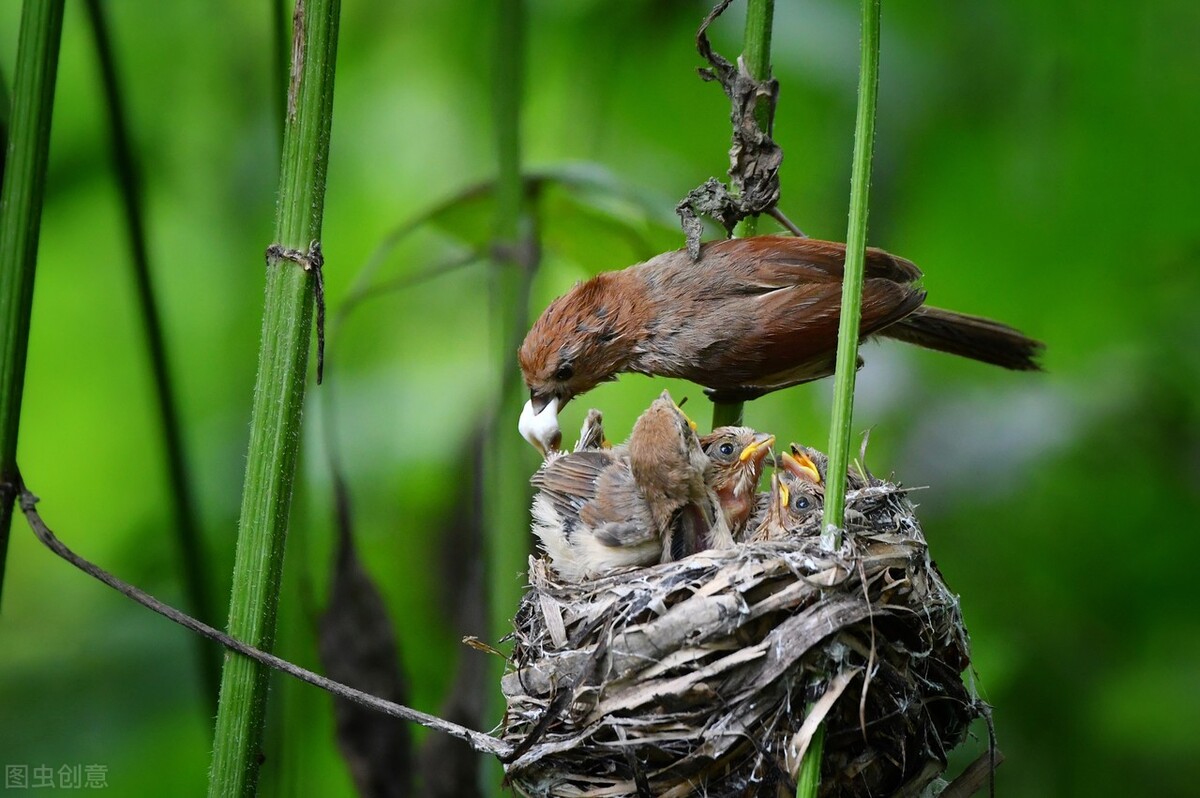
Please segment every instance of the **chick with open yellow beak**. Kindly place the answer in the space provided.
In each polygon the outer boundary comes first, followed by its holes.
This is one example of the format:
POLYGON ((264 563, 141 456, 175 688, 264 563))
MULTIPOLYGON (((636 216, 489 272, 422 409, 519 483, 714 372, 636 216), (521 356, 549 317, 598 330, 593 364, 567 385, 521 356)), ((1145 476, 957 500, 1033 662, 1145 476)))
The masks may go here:
POLYGON ((727 523, 735 540, 742 539, 755 504, 756 493, 775 435, 760 433, 745 426, 726 426, 714 429, 711 433, 700 438, 701 447, 711 462, 708 481, 718 498, 727 523))
POLYGON ((773 475, 769 500, 762 514, 757 518, 754 530, 748 539, 752 542, 790 540, 809 535, 819 535, 824 495, 824 488, 817 465, 803 452, 793 447, 794 454, 783 453, 779 456, 777 468, 773 475))

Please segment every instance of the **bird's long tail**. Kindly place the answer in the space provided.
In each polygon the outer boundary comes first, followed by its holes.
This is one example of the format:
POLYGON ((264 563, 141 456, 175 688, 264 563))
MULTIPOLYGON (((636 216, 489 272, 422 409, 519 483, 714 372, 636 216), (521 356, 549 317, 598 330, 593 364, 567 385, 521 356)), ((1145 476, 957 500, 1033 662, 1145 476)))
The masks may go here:
POLYGON ((922 306, 911 314, 881 331, 881 335, 923 347, 968 358, 1014 370, 1041 370, 1037 359, 1044 348, 1044 344, 1007 325, 987 319, 926 306, 922 306))

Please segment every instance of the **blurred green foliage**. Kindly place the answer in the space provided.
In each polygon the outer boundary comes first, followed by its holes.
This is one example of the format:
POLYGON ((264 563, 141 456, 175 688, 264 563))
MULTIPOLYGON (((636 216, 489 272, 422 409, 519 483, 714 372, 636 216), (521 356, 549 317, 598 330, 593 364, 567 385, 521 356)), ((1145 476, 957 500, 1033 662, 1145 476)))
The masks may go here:
MULTIPOLYGON (((933 304, 1003 319, 1049 342, 1046 375, 1013 374, 899 346, 867 346, 855 426, 872 430, 869 465, 917 486, 934 557, 961 599, 973 640, 978 690, 995 708, 1003 795, 1192 795, 1200 775, 1200 635, 1187 551, 1200 511, 1200 283, 1198 6, 1178 0, 1153 3, 1012 2, 885 6, 881 90, 869 240, 919 263, 933 304)), ((269 2, 123 2, 107 4, 148 197, 150 244, 201 505, 212 582, 227 597, 278 163, 269 2)), ((354 498, 360 550, 392 609, 415 707, 436 712, 464 650, 447 620, 456 592, 437 534, 452 505, 465 500, 463 447, 496 379, 487 339, 485 266, 475 265, 362 304, 335 333, 330 386, 311 391, 302 478, 290 536, 279 644, 285 656, 316 666, 313 631, 328 576, 333 522, 322 426, 333 418, 354 498)), ((94 54, 81 6, 67 5, 20 447, 20 464, 48 522, 77 551, 167 600, 182 602, 161 451, 112 173, 94 54)), ((718 89, 697 79, 692 34, 707 7, 698 2, 538 2, 531 2, 524 154, 532 170, 572 168, 624 188, 549 186, 540 197, 546 263, 535 285, 535 311, 577 279, 680 245, 670 209, 688 189, 727 168, 728 108, 718 89)), ((0 762, 19 765, 105 764, 110 795, 197 795, 205 785, 211 731, 187 635, 57 561, 16 523, 0 625, 0 762)), ((344 9, 325 226, 328 300, 335 310, 374 250, 394 226, 493 174, 486 3, 361 1, 344 9)), ((856 5, 848 0, 779 3, 774 31, 785 212, 813 236, 844 238, 858 50, 856 5)), ((277 684, 262 789, 276 795, 348 795, 350 780, 333 744, 329 699, 307 687, 277 684)), ((485 200, 421 228, 387 255, 376 280, 416 273, 487 237, 491 214, 485 200)), ((748 407, 749 423, 816 446, 827 441, 828 383, 769 396, 748 407)), ((594 404, 619 438, 662 385, 629 375, 567 408, 567 430, 594 404)), ((19 3, 0 4, 0 71, 11 80, 19 3)), ((714 28, 717 49, 735 54, 741 25, 732 17, 714 28)), ((702 417, 698 388, 669 384, 702 417)))

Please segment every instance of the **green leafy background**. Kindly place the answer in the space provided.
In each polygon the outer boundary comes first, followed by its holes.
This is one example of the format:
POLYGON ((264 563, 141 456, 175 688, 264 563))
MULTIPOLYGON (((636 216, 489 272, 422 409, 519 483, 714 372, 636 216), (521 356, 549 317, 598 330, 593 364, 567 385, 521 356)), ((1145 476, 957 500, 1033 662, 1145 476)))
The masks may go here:
MULTIPOLYGON (((1008 2, 885 5, 881 94, 869 241, 919 263, 933 304, 1003 319, 1047 341, 1046 375, 1013 374, 888 343, 865 347, 855 427, 871 429, 870 465, 922 490, 921 513, 936 561, 960 597, 973 640, 977 689, 992 705, 1004 763, 997 778, 1003 795, 1189 795, 1200 780, 1200 631, 1191 564, 1200 508, 1200 270, 1200 147, 1200 13, 1194 3, 1008 2)), ((148 202, 150 249, 202 512, 208 574, 223 604, 228 593, 278 160, 269 2, 107 3, 148 202)), ((330 385, 310 392, 302 468, 289 545, 279 645, 293 659, 315 666, 312 617, 323 606, 332 533, 329 473, 323 455, 322 426, 333 418, 355 501, 359 547, 392 612, 415 707, 436 712, 464 650, 447 620, 456 585, 440 566, 439 529, 455 503, 467 500, 465 442, 500 372, 488 341, 485 266, 471 266, 360 305, 332 334, 330 385)), ((174 604, 183 602, 158 427, 132 288, 94 51, 81 4, 67 4, 20 443, 20 464, 48 522, 78 552, 174 604)), ((523 148, 529 167, 563 176, 539 200, 546 260, 535 284, 535 311, 578 279, 681 245, 671 208, 688 189, 727 168, 728 105, 718 89, 697 79, 693 32, 707 8, 698 2, 564 2, 531 1, 523 148)), ((212 722, 188 635, 54 559, 16 521, 0 618, 0 764, 105 764, 110 795, 197 795, 205 788, 212 722)), ((394 227, 493 174, 490 3, 362 1, 344 4, 324 237, 330 310, 336 312, 366 261, 394 227)), ((785 151, 782 208, 814 237, 844 238, 858 53, 858 7, 847 0, 806 0, 777 7, 773 63, 782 88, 775 132, 785 151)), ((333 742, 329 699, 311 688, 275 682, 262 790, 269 795, 348 795, 353 787, 333 742)), ((385 255, 378 282, 424 270, 488 239, 492 214, 486 198, 438 216, 385 255)), ((763 398, 747 410, 751 424, 818 447, 826 444, 830 385, 818 384, 763 398)), ((619 438, 662 383, 630 375, 569 406, 563 424, 574 429, 589 404, 600 407, 619 438)), ((0 4, 0 71, 11 84, 20 4, 0 4)), ((737 7, 713 31, 718 50, 735 55, 741 35, 737 7)), ((705 400, 696 387, 671 383, 699 417, 705 400)), ((983 731, 955 760, 959 766, 985 748, 983 731)), ((529 535, 519 519, 490 535, 529 535)))

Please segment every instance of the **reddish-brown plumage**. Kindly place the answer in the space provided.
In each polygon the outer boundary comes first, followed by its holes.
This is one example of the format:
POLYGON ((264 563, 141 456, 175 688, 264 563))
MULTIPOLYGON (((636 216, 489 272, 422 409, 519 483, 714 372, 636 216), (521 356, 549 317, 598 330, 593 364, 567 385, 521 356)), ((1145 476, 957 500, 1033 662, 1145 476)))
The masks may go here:
MULTIPOLYGON (((551 304, 533 326, 519 350, 519 361, 537 411, 553 396, 561 404, 624 371, 688 379, 713 390, 716 398, 747 398, 830 375, 834 368, 845 244, 801 238, 765 236, 704 244, 700 260, 693 263, 682 249, 620 271, 604 273, 577 286, 551 304)), ((870 247, 866 257, 861 329, 863 337, 879 334, 1014 369, 1034 369, 1041 344, 1002 324, 923 306, 925 292, 914 284, 922 274, 911 262, 870 247)))

